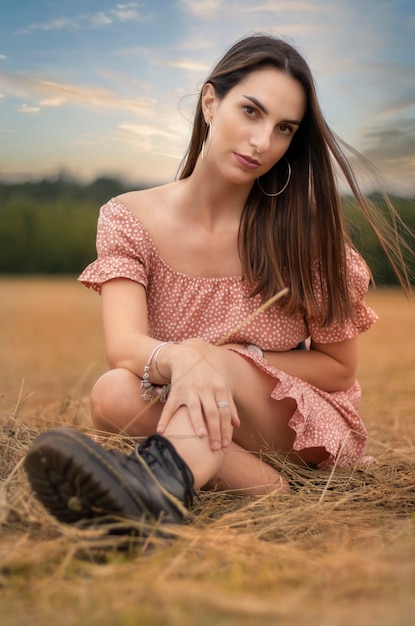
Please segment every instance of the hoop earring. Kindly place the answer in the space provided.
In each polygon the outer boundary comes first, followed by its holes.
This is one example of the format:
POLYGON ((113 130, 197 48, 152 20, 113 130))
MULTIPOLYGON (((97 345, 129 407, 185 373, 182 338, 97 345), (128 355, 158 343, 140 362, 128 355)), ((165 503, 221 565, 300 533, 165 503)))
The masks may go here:
POLYGON ((205 138, 202 144, 201 151, 201 156, 203 160, 207 155, 209 149, 212 136, 212 125, 210 122, 207 129, 205 138))
POLYGON ((269 197, 275 197, 279 195, 284 192, 288 185, 290 181, 291 175, 292 172, 290 163, 286 157, 284 157, 287 164, 288 171, 288 175, 287 180, 285 184, 282 189, 275 193, 269 193, 264 190, 261 186, 259 176, 256 180, 258 185, 260 189, 263 194, 269 197))

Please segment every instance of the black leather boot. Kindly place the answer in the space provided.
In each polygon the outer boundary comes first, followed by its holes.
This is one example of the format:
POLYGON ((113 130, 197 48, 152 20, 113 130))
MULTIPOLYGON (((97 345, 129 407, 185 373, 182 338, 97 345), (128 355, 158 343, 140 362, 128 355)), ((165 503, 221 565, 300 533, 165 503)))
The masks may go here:
POLYGON ((128 456, 116 450, 106 450, 85 435, 72 428, 58 428, 40 434, 27 454, 24 464, 31 485, 36 495, 45 508, 60 521, 67 523, 80 523, 87 525, 123 519, 152 521, 159 520, 164 523, 180 523, 188 516, 193 497, 193 474, 168 439, 159 435, 149 437, 128 456))

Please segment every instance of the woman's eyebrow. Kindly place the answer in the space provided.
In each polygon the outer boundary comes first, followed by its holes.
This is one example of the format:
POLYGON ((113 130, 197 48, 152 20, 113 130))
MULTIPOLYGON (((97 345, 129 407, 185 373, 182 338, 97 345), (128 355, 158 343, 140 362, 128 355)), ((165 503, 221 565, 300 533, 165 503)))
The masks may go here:
POLYGON ((253 96, 243 95, 243 97, 247 99, 257 106, 258 108, 266 114, 268 114, 268 111, 266 107, 258 100, 254 97, 253 96))
MULTIPOLYGON (((252 96, 244 95, 242 96, 247 99, 258 107, 263 113, 267 115, 269 112, 267 108, 256 98, 252 96)), ((289 123, 298 126, 300 126, 300 121, 298 120, 284 120, 285 123, 289 123)))

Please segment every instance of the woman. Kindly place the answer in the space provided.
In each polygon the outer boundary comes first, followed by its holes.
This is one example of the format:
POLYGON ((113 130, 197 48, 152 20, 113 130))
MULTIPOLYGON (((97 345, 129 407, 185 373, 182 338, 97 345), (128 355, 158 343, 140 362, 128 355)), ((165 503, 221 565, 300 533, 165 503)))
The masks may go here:
POLYGON ((207 487, 251 494, 289 491, 288 483, 260 455, 264 448, 284 453, 294 462, 322 468, 360 464, 365 451, 366 431, 357 412, 361 393, 356 378, 358 336, 373 324, 377 315, 362 302, 370 277, 365 263, 349 243, 336 187, 333 160, 337 162, 357 201, 378 236, 399 276, 399 268, 393 261, 393 245, 379 231, 338 142, 323 119, 309 67, 296 50, 283 41, 262 34, 240 40, 224 55, 204 84, 199 97, 190 144, 177 181, 160 187, 129 193, 112 200, 101 209, 97 238, 98 259, 81 274, 80 281, 101 293, 106 352, 111 369, 98 380, 91 393, 92 420, 97 430, 148 438, 128 456, 104 449, 74 429, 56 429, 40 435, 24 461, 32 486, 43 504, 61 521, 95 520, 114 515, 178 522, 186 515, 194 490, 207 487), (294 349, 307 340, 307 349, 294 349))

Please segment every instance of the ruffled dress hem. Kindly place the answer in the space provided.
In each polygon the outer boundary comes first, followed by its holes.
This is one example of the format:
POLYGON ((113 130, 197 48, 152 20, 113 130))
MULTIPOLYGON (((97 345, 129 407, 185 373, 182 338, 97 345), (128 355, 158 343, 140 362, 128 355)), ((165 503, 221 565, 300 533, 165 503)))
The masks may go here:
POLYGON ((319 469, 328 470, 335 466, 340 468, 354 466, 363 465, 367 439, 367 432, 357 412, 359 404, 361 392, 359 384, 355 382, 347 392, 326 392, 298 378, 270 365, 264 358, 243 349, 229 348, 251 362, 274 379, 276 383, 270 395, 275 400, 280 401, 289 398, 296 402, 296 408, 289 422, 289 426, 293 429, 295 436, 293 450, 298 451, 310 448, 321 447, 325 448, 328 453, 328 458, 318 465, 319 469))

